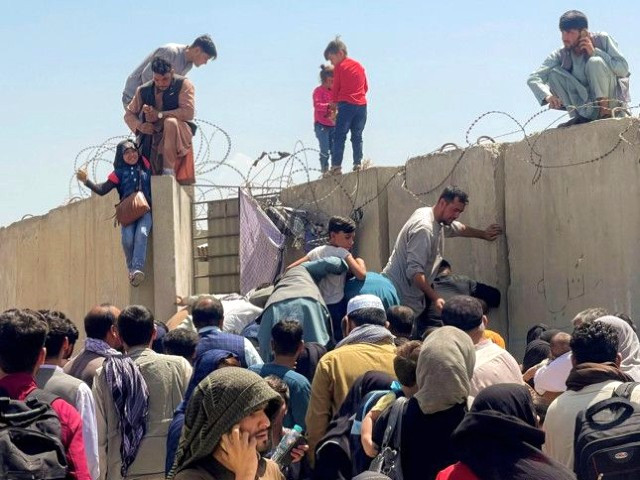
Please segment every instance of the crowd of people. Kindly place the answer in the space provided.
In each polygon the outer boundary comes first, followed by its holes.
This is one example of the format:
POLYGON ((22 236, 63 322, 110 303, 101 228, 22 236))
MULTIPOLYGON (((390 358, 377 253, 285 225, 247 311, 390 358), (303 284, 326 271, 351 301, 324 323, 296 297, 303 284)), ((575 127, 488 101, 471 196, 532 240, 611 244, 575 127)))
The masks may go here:
POLYGON ((365 261, 353 254, 357 227, 351 219, 334 216, 329 223, 328 245, 315 248, 287 267, 274 285, 261 285, 246 296, 209 294, 175 299, 185 309, 163 324, 144 306, 96 305, 84 317, 85 348, 73 354, 80 331, 62 311, 11 309, 0 314, 0 393, 9 398, 0 408, 46 411, 58 427, 40 431, 57 442, 58 456, 51 457, 52 445, 35 448, 4 438, 17 453, 3 458, 5 470, 36 469, 33 478, 117 479, 366 479, 569 479, 590 466, 594 459, 584 460, 591 416, 584 412, 605 402, 640 402, 640 345, 631 320, 623 314, 611 315, 600 307, 578 313, 572 334, 532 324, 522 364, 508 351, 500 332, 489 330, 490 305, 499 305, 499 292, 468 277, 452 273, 450 263, 442 259, 445 235, 496 240, 502 233, 496 223, 482 230, 458 222, 469 201, 468 194, 454 186, 447 186, 434 206, 418 209, 401 230, 384 273, 368 272, 365 261), (46 476, 56 469, 65 473, 59 477, 46 476))
MULTIPOLYGON (((354 255, 357 226, 351 218, 331 217, 327 241, 287 267, 273 285, 261 285, 244 297, 209 294, 176 299, 185 309, 174 318, 157 320, 146 306, 95 305, 84 316, 85 341, 81 352, 73 352, 81 334, 72 320, 58 310, 9 309, 0 315, 0 425, 10 435, 0 435, 2 478, 134 479, 301 480, 366 479, 447 480, 635 478, 640 472, 634 462, 637 443, 615 430, 639 413, 640 343, 630 317, 594 307, 576 314, 571 334, 537 323, 530 328, 522 364, 509 352, 501 332, 490 330, 491 309, 500 305, 500 291, 454 271, 443 257, 445 237, 463 237, 494 241, 503 234, 500 224, 478 229, 457 221, 470 202, 467 193, 455 186, 447 186, 433 206, 417 209, 400 231, 388 262, 381 273, 368 271, 365 260, 354 255), (596 415, 607 409, 627 411, 610 423, 594 425, 596 415), (607 436, 606 455, 590 440, 607 436)), ((183 74, 217 56, 214 44, 206 34, 189 45, 167 45, 150 54, 128 79, 123 98, 126 124, 138 135, 137 143, 126 140, 117 145, 114 170, 103 184, 95 184, 80 170, 77 178, 101 196, 116 188, 122 201, 140 193, 147 203, 146 212, 122 227, 122 240, 131 285, 143 282, 147 238, 152 225, 150 174, 177 174, 187 162, 193 133, 194 87, 183 74)), ((622 100, 615 89, 627 75, 612 39, 605 34, 588 34, 586 16, 573 10, 559 19, 565 47, 530 78, 538 99, 556 109, 595 100, 596 109, 571 109, 573 123, 609 116, 622 100), (608 85, 608 90, 585 88, 584 81, 608 85)), ((338 37, 327 45, 324 56, 334 67, 322 66, 321 85, 313 93, 322 172, 339 175, 346 136, 351 130, 355 171, 361 168, 367 85, 363 66, 347 57, 347 48, 338 37)))

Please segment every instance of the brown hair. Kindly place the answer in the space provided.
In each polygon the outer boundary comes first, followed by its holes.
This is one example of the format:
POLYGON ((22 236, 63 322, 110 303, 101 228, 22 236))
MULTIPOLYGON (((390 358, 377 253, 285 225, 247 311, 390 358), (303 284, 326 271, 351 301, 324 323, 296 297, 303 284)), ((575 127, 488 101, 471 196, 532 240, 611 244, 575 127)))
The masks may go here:
POLYGON ((393 362, 394 371, 401 385, 408 387, 412 387, 416 385, 416 370, 422 342, 414 340, 406 343, 397 348, 396 355, 393 362))
POLYGON ((334 67, 331 65, 324 65, 324 64, 320 66, 321 71, 320 72, 320 79, 321 83, 323 83, 329 78, 333 77, 334 75, 334 67))
POLYGON ((331 54, 336 54, 340 52, 340 51, 344 52, 345 56, 347 56, 347 48, 345 43, 341 39, 339 35, 334 38, 334 40, 330 41, 326 48, 324 52, 324 56, 325 60, 329 60, 328 56, 331 54))

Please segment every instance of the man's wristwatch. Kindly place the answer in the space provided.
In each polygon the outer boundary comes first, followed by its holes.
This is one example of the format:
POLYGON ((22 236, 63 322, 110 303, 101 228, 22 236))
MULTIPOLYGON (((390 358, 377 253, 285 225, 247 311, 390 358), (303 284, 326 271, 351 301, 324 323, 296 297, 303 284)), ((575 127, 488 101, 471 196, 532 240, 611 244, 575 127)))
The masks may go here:
POLYGON ((163 112, 161 110, 157 115, 158 119, 162 119, 164 116, 163 112))

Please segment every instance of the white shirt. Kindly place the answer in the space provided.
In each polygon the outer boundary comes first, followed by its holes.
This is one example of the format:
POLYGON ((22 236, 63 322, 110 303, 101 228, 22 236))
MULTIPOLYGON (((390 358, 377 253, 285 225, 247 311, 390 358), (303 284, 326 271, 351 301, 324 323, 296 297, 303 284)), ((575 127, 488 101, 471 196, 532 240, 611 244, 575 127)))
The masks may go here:
MULTIPOLYGON (((600 401, 611 397, 614 389, 623 382, 610 380, 587 386, 578 391, 567 390, 552 402, 548 409, 543 427, 546 434, 543 450, 549 456, 568 468, 573 470, 574 458, 574 435, 576 419, 579 412, 600 401)), ((632 391, 631 401, 636 403, 640 402, 640 389, 636 388, 632 391)))
MULTIPOLYGON (((346 279, 346 272, 339 275, 328 274, 319 282, 318 287, 326 304, 331 305, 340 302, 344 296, 344 290, 346 279)), ((307 255, 308 259, 312 261, 333 256, 345 260, 351 253, 344 248, 329 245, 313 248, 307 255)))
POLYGON ((534 388, 538 394, 543 395, 547 392, 562 392, 566 391, 566 381, 571 370, 573 368, 571 352, 568 352, 539 368, 534 375, 534 388))
MULTIPOLYGON (((83 381, 78 387, 74 406, 79 413, 82 420, 82 432, 88 468, 93 480, 99 479, 99 464, 98 445, 97 424, 94 398, 91 389, 83 381)), ((39 367, 45 369, 54 369, 60 373, 64 373, 62 368, 58 366, 49 364, 44 364, 39 367)))
POLYGON ((498 346, 489 339, 486 339, 475 345, 476 355, 476 361, 473 374, 470 383, 470 393, 469 404, 477 396, 480 391, 487 387, 495 384, 510 383, 523 384, 522 375, 518 364, 514 357, 506 350, 498 346))

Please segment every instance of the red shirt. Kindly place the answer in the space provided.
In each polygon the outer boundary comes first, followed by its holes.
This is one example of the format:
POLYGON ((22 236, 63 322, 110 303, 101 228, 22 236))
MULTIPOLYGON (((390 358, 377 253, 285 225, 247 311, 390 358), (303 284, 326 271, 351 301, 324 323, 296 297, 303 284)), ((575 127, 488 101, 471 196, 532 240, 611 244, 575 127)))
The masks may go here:
POLYGON ((347 57, 334 68, 334 81, 332 89, 334 103, 343 102, 358 105, 367 105, 366 94, 368 90, 368 86, 365 71, 361 64, 351 58, 347 57))
POLYGON ((468 468, 465 464, 459 462, 454 464, 439 472, 435 480, 481 480, 473 472, 472 470, 468 468))
MULTIPOLYGON (((59 398, 50 404, 57 414, 61 424, 61 438, 66 454, 69 467, 67 479, 91 480, 87 464, 82 433, 82 420, 77 410, 63 399, 59 398)), ((0 386, 13 400, 24 400, 37 386, 32 375, 27 373, 16 373, 7 375, 0 379, 0 386)))

